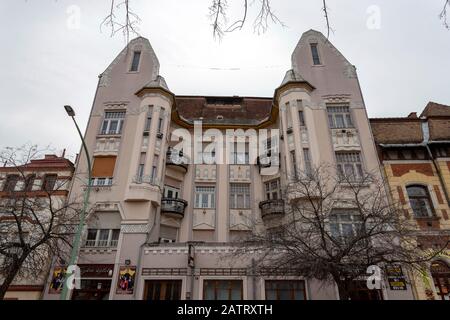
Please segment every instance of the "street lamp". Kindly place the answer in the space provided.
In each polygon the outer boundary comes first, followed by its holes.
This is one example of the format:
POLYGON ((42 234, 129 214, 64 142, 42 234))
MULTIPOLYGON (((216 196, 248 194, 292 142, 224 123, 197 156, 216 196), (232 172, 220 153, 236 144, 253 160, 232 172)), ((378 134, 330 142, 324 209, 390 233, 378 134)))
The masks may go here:
MULTIPOLYGON (((76 232, 71 252, 70 259, 68 266, 74 265, 76 262, 80 245, 82 230, 83 230, 86 212, 89 200, 91 185, 91 163, 89 153, 87 148, 86 143, 75 119, 75 112, 71 106, 65 104, 64 108, 66 112, 72 119, 75 125, 81 140, 86 155, 88 168, 88 184, 86 189, 84 193, 83 206, 81 211, 79 224, 76 232)), ((65 279, 60 298, 60 300, 67 300, 68 286, 67 281, 68 277, 67 273, 65 279)))

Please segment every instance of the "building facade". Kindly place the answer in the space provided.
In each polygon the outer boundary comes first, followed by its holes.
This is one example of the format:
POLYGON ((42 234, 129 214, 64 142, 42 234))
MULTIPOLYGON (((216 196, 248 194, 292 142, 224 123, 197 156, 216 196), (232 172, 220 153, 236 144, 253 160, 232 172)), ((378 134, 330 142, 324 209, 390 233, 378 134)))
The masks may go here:
MULTIPOLYGON (((53 154, 49 154, 40 159, 35 159, 24 165, 18 166, 9 166, 0 167, 0 200, 2 203, 2 208, 7 208, 4 201, 16 201, 21 203, 22 199, 48 199, 51 197, 55 209, 62 208, 64 205, 68 196, 75 168, 73 163, 62 155, 61 157, 53 154)), ((44 289, 49 271, 51 267, 51 256, 42 266, 40 273, 29 276, 17 276, 7 291, 5 298, 8 299, 33 300, 42 298, 44 289)), ((2 231, 7 222, 13 219, 9 211, 3 213, 0 208, 0 221, 2 231)), ((45 214, 45 206, 36 214, 45 214)), ((21 226, 25 229, 28 225, 24 222, 21 226)), ((37 210, 38 206, 33 205, 32 208, 37 210)), ((2 232, 1 237, 7 237, 2 232)))
MULTIPOLYGON (((415 222, 418 240, 423 248, 438 248, 445 247, 446 242, 450 239, 449 201, 450 183, 450 106, 430 102, 419 116, 414 112, 407 117, 401 118, 379 118, 370 120, 383 170, 390 189, 393 201, 401 206, 405 219, 415 222)), ((449 300, 450 268, 450 251, 447 250, 431 262, 428 269, 411 277, 414 285, 416 299, 441 299, 449 300)))
MULTIPOLYGON (((261 221, 269 227, 274 220, 283 219, 284 207, 281 190, 299 172, 326 163, 347 168, 356 176, 367 170, 380 174, 377 154, 355 68, 321 33, 311 30, 303 34, 292 55, 292 69, 287 71, 281 84, 270 98, 258 97, 178 96, 171 92, 159 71, 159 62, 148 40, 141 37, 133 40, 99 77, 99 81, 85 136, 92 159, 92 190, 90 204, 93 209, 89 216, 78 261, 82 278, 81 288, 71 292, 72 299, 259 299, 272 298, 309 299, 338 299, 337 287, 313 279, 305 279, 294 274, 282 277, 275 273, 253 274, 252 256, 237 260, 229 256, 233 243, 251 230, 253 221, 261 221), (253 164, 252 143, 246 133, 265 129, 281 138, 264 137, 260 142, 265 156, 253 164), (241 130, 242 142, 226 150, 230 130, 241 130), (197 143, 198 127, 201 123, 203 142, 197 143), (181 140, 197 141, 194 145, 184 145, 181 140), (215 141, 215 147, 210 148, 210 141, 215 141)), ((393 292, 383 285, 382 298, 412 299, 409 284, 406 292, 393 292)), ((86 187, 87 178, 74 180, 71 196, 79 197, 86 187)), ((77 163, 76 174, 87 177, 87 157, 83 152, 77 163)), ((51 292, 49 278, 44 299, 59 299, 58 292, 51 292)))

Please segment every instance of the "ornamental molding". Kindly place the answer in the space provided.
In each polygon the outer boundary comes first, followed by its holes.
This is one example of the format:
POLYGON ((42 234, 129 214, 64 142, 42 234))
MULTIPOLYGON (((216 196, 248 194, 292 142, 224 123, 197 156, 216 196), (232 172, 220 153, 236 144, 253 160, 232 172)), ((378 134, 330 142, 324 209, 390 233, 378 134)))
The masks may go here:
POLYGON ((129 233, 133 234, 142 233, 148 233, 150 230, 150 225, 148 224, 122 224, 121 227, 121 233, 129 233))

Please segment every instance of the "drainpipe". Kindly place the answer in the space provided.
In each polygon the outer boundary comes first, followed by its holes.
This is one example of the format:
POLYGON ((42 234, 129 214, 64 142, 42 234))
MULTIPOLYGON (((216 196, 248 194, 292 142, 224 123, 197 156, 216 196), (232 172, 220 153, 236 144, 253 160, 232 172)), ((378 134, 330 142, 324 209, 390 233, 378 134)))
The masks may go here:
POLYGON ((442 186, 446 200, 448 205, 450 205, 449 197, 444 180, 442 176, 442 173, 437 163, 437 161, 434 157, 429 147, 429 130, 428 121, 424 121, 423 123, 422 121, 422 129, 424 140, 423 142, 427 150, 429 156, 432 161, 436 171, 438 175, 439 180, 442 186))

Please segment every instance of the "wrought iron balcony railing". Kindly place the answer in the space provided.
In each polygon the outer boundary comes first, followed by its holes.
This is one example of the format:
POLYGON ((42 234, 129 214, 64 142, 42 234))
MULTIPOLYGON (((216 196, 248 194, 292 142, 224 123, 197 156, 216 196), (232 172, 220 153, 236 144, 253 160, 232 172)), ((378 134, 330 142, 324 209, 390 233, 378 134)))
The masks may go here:
POLYGON ((282 215, 285 213, 284 200, 280 199, 276 199, 278 200, 266 200, 259 203, 259 208, 260 206, 262 218, 268 217, 274 215, 282 215))
POLYGON ((185 208, 187 207, 188 203, 188 202, 182 199, 170 198, 162 198, 161 201, 161 212, 166 213, 170 213, 174 214, 179 215, 182 217, 184 216, 185 208))

